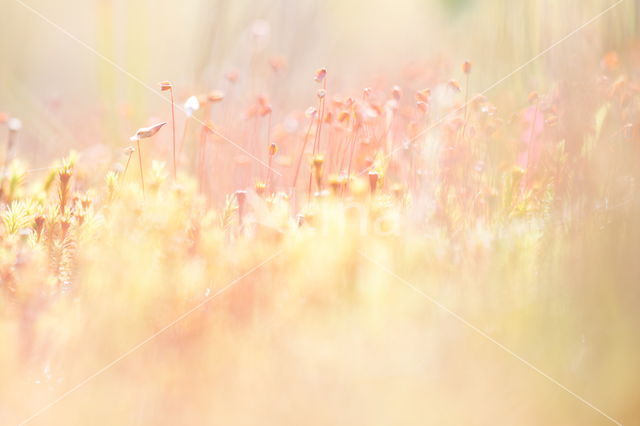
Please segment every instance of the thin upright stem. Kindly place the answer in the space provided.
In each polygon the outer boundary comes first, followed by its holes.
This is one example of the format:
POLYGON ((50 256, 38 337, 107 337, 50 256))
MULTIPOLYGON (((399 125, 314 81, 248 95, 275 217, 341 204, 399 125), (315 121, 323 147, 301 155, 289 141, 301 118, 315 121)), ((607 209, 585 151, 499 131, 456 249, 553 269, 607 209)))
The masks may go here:
POLYGON ((272 166, 272 158, 273 158, 270 154, 268 157, 268 167, 266 183, 267 190, 270 192, 268 193, 272 192, 271 185, 271 180, 272 172, 271 174, 272 166))
MULTIPOLYGON (((318 122, 315 135, 313 149, 313 156, 320 152, 320 141, 322 124, 324 117, 324 108, 326 96, 326 90, 323 97, 319 99, 318 110, 319 115, 318 122)), ((309 202, 311 198, 312 185, 313 179, 313 166, 310 170, 309 178, 307 196, 309 202)), ((323 88, 326 88, 326 79, 325 79, 323 88)))
POLYGON ((272 113, 269 113, 269 116, 267 124, 267 145, 268 165, 267 176, 265 184, 266 184, 267 191, 271 192, 272 166, 272 157, 270 150, 270 141, 271 125, 272 113))
POLYGON ((310 168, 310 169, 308 185, 307 196, 307 201, 309 202, 311 199, 312 182, 313 178, 313 167, 310 168))
POLYGON ((130 163, 131 158, 133 154, 133 149, 129 154, 124 170, 122 174, 122 181, 123 183, 130 163))
POLYGON ((320 152, 321 144, 321 135, 322 127, 324 119, 324 115, 326 102, 327 93, 326 92, 327 82, 327 78, 325 77, 323 81, 323 85, 324 95, 321 101, 320 121, 319 122, 318 129, 317 146, 318 152, 320 152))
POLYGON ((143 195, 144 198, 145 196, 145 189, 143 172, 142 159, 141 151, 140 146, 140 142, 139 138, 136 142, 137 144, 138 152, 139 164, 140 170, 141 184, 143 195))
POLYGON ((354 134, 352 140, 351 139, 350 156, 348 165, 347 180, 351 179, 351 170, 353 157, 357 140, 358 128, 354 129, 354 134))
POLYGON ((469 84, 469 73, 467 73, 466 76, 465 91, 464 112, 464 118, 462 132, 462 139, 464 142, 467 122, 468 116, 468 106, 469 84))
POLYGON ((175 109, 174 102, 173 87, 170 88, 171 108, 172 121, 173 151, 173 176, 175 182, 177 174, 176 149, 176 137, 175 114, 175 109))
MULTIPOLYGON (((316 130, 314 136, 313 150, 312 151, 313 155, 317 154, 318 138, 318 130, 321 125, 321 118, 320 118, 316 127, 316 130)), ((318 116, 321 112, 322 104, 322 97, 318 102, 318 108, 317 112, 318 116)), ((314 116, 313 121, 317 118, 314 116)))
POLYGON ((297 164, 292 184, 292 188, 295 190, 297 179, 298 177, 301 164, 304 154, 310 133, 313 123, 313 117, 310 121, 308 129, 304 138, 303 144, 297 164))

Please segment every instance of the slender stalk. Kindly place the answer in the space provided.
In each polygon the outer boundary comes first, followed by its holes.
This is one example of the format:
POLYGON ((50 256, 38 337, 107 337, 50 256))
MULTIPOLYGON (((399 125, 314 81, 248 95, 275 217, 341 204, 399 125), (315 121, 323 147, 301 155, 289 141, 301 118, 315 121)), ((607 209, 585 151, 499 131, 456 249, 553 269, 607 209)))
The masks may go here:
POLYGON ((351 140, 353 136, 353 127, 350 134, 346 134, 344 139, 346 143, 343 143, 344 147, 339 147, 338 153, 339 159, 338 170, 338 174, 343 173, 344 169, 345 162, 348 155, 351 144, 351 140))
POLYGON ((469 84, 469 73, 466 73, 465 93, 464 110, 464 118, 462 130, 462 139, 464 142, 465 138, 465 135, 468 117, 468 106, 469 84))
POLYGON ((313 117, 310 121, 308 129, 304 138, 302 149, 301 149, 296 168, 292 184, 292 188, 295 190, 297 179, 298 177, 301 164, 304 154, 308 142, 308 138, 313 124, 313 117))
POLYGON ((269 155, 268 158, 268 167, 266 183, 267 188, 270 194, 272 191, 271 184, 272 172, 271 174, 272 166, 272 160, 273 156, 269 155))
POLYGON ((324 119, 324 115, 326 102, 327 92, 326 94, 327 80, 326 76, 323 80, 323 85, 324 95, 321 100, 321 104, 320 119, 318 127, 318 133, 317 131, 318 137, 317 146, 318 152, 320 152, 321 144, 321 137, 322 127, 324 119))
MULTIPOLYGON (((321 131, 324 114, 324 104, 326 96, 326 91, 325 95, 319 99, 318 110, 320 115, 319 116, 318 123, 314 139, 313 152, 313 157, 319 152, 320 148, 320 143, 321 131)), ((307 195, 308 201, 311 199, 311 193, 313 178, 313 167, 310 170, 307 195)), ((326 86, 326 78, 325 80, 325 88, 326 86)))
MULTIPOLYGON (((121 175, 122 176, 118 178, 118 182, 117 184, 118 188, 122 187, 124 185, 125 181, 126 174, 134 151, 132 148, 129 152, 129 154, 126 162, 125 167, 121 175)), ((115 200, 115 198, 119 196, 118 190, 115 190, 114 193, 113 198, 111 198, 111 201, 115 200)))
POLYGON ((143 195, 144 198, 145 196, 145 189, 143 172, 142 159, 142 155, 140 147, 140 140, 138 139, 136 140, 138 151, 139 164, 140 170, 141 184, 143 195))
MULTIPOLYGON (((321 125, 321 123, 322 119, 320 118, 318 122, 314 136, 313 150, 312 151, 313 155, 317 154, 318 136, 318 130, 321 125)), ((317 109, 318 116, 321 112, 322 104, 322 97, 318 102, 318 111, 317 109)), ((316 119, 315 115, 314 117, 314 121, 316 119)))
POLYGON ((124 183, 125 176, 129 166, 131 158, 133 154, 133 152, 132 150, 129 154, 124 170, 122 174, 122 182, 124 183))
POLYGON ((355 129, 354 135, 351 142, 350 159, 349 158, 347 177, 348 180, 351 179, 351 170, 352 162, 356 145, 358 132, 358 129, 355 129))
POLYGON ((176 149, 176 137, 175 114, 175 109, 174 100, 173 87, 171 87, 170 90, 171 107, 172 125, 172 135, 173 139, 172 140, 173 144, 172 149, 173 147, 173 176, 175 182, 177 175, 176 149))
POLYGON ((307 198, 308 203, 311 199, 312 180, 313 178, 313 167, 310 168, 310 169, 308 185, 307 198))
POLYGON ((267 191, 271 192, 271 188, 272 166, 272 156, 270 153, 270 143, 271 123, 272 115, 270 112, 269 115, 267 125, 267 148, 268 162, 268 166, 266 182, 267 191))

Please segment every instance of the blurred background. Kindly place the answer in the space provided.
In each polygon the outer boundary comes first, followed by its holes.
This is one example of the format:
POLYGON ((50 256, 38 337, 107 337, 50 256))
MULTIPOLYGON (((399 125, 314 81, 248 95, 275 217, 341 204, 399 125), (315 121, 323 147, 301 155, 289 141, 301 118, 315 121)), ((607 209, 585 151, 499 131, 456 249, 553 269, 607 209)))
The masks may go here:
MULTIPOLYGON (((16 295, 0 300, 0 341, 15 349, 0 351, 0 424, 10 424, 34 413, 193 306, 284 246, 283 254, 202 309, 45 413, 33 424, 202 424, 202 418, 221 424, 272 424, 602 425, 615 423, 402 285, 403 278, 625 425, 640 418, 638 399, 640 240, 638 113, 640 4, 634 0, 154 0, 0 0, 0 112, 22 120, 15 156, 37 170, 75 149, 82 155, 71 179, 82 201, 100 200, 105 180, 102 168, 113 167, 138 127, 171 120, 168 92, 160 92, 159 81, 171 80, 179 106, 192 96, 223 90, 224 101, 200 108, 196 116, 266 162, 267 128, 280 147, 275 161, 297 152, 309 122, 304 109, 317 104, 315 70, 326 66, 329 96, 359 96, 367 85, 385 100, 396 83, 404 90, 403 104, 415 109, 415 91, 457 79, 467 88, 461 63, 471 60, 470 93, 485 92, 503 122, 514 122, 480 143, 487 144, 486 192, 497 214, 490 222, 455 198, 451 215, 463 226, 446 228, 431 210, 431 198, 450 175, 427 173, 413 204, 397 201, 399 221, 407 219, 396 236, 359 235, 355 226, 316 234, 313 223, 280 236, 256 220, 256 238, 244 238, 228 195, 265 177, 264 168, 240 168, 238 147, 211 137, 215 160, 207 171, 220 209, 203 211, 199 198, 187 203, 178 190, 147 197, 142 210, 135 169, 114 204, 95 202, 97 214, 87 218, 77 243, 29 251, 23 243, 30 234, 17 225, 10 239, 0 234, 0 269, 16 275, 16 295), (514 168, 520 143, 534 143, 534 131, 520 131, 533 107, 526 96, 532 89, 559 105, 559 123, 540 139, 549 146, 542 175, 558 181, 557 192, 542 192, 530 211, 517 200, 523 198, 522 169, 514 168), (41 281, 52 268, 57 279, 73 269, 72 292, 49 298, 41 281), (246 112, 264 94, 273 107, 272 122, 246 112), (293 137, 281 145, 277 133, 290 126, 293 137), (362 250, 380 262, 380 269, 361 256, 362 250), (89 182, 81 168, 89 169, 96 182, 89 182), (101 192, 90 198, 92 186, 101 192)), ((168 125, 144 146, 145 161, 170 159, 171 135, 168 125)), ((177 136, 185 135, 193 165, 200 129, 177 110, 177 136)), ((39 169, 33 178, 35 195, 58 200, 55 185, 41 190, 48 172, 39 169)), ((347 213, 327 203, 327 223, 347 213)), ((4 153, 7 125, 0 124, 0 158, 4 153)), ((452 109, 465 93, 460 91, 442 110, 452 109)), ((291 225, 289 209, 272 209, 291 225)), ((437 147, 447 138, 436 136, 423 142, 437 147)), ((407 167, 409 157, 399 157, 397 168, 407 167)))
MULTIPOLYGON (((167 103, 158 97, 158 81, 169 80, 174 83, 178 103, 195 94, 217 88, 227 92, 226 104, 245 107, 256 94, 265 93, 275 100, 274 120, 281 119, 290 109, 305 108, 313 103, 315 87, 311 79, 315 69, 325 66, 330 70, 331 90, 355 90, 376 81, 390 86, 416 76, 415 70, 431 67, 446 76, 460 78, 459 64, 466 59, 475 64, 471 92, 479 92, 617 2, 613 0, 394 0, 254 0, 250 1, 188 0, 179 3, 167 0, 67 0, 54 2, 43 0, 3 0, 0 34, 0 111, 22 119, 24 129, 17 153, 34 167, 46 165, 51 159, 65 154, 71 148, 81 150, 91 147, 124 147, 134 130, 156 119, 168 120, 167 103), (233 89, 225 76, 229 71, 239 74, 233 89), (120 66, 121 70, 98 55, 120 66)), ((534 87, 543 90, 550 79, 579 78, 586 57, 596 62, 606 51, 622 48, 636 37, 640 11, 637 0, 626 0, 500 85, 489 96, 517 97, 534 87)), ((243 120, 240 113, 225 114, 225 126, 243 120)), ((166 131, 161 142, 169 144, 166 131)))

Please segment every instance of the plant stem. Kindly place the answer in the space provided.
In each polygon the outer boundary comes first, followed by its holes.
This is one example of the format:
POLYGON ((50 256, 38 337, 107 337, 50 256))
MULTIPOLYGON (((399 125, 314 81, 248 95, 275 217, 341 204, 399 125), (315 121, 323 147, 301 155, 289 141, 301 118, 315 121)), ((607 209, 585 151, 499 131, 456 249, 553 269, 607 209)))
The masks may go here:
POLYGON ((307 197, 307 202, 310 202, 311 198, 312 181, 313 177, 313 166, 311 166, 310 170, 308 186, 307 197))
POLYGON ((323 89, 325 92, 324 96, 321 100, 321 104, 320 119, 318 126, 317 139, 317 145, 318 153, 320 152, 321 144, 321 134, 324 117, 325 108, 327 93, 326 93, 327 82, 327 78, 325 77, 323 81, 323 89))
POLYGON ((352 162, 356 145, 358 132, 358 131, 357 127, 354 131, 354 134, 350 145, 350 156, 348 165, 347 182, 351 179, 351 170, 352 162))
POLYGON ((269 193, 273 192, 272 191, 271 186, 271 178, 272 172, 271 174, 272 166, 272 158, 273 158, 270 154, 268 157, 268 169, 267 173, 266 186, 269 193))
POLYGON ((268 192, 271 192, 272 165, 272 155, 270 155, 270 138, 272 113, 269 113, 269 116, 267 126, 267 145, 268 165, 267 176, 265 184, 268 192))
POLYGON ((469 75, 467 72, 466 76, 465 91, 464 112, 464 118, 462 130, 462 139, 464 142, 467 122, 468 116, 468 105, 469 83, 469 75))
POLYGON ((123 183, 130 163, 130 162, 133 152, 134 151, 130 152, 125 166, 124 170, 122 174, 122 181, 123 183))
POLYGON ((175 115, 175 109, 174 102, 173 87, 170 88, 171 108, 172 123, 173 149, 173 176, 175 182, 177 174, 176 151, 176 138, 175 115))
POLYGON ((310 121, 308 129, 304 138, 302 149, 299 156, 292 184, 292 188, 295 190, 297 180, 302 160, 306 147, 314 119, 312 118, 310 121))
POLYGON ((141 150, 140 147, 140 143, 139 139, 135 142, 137 143, 138 153, 140 171, 141 183, 142 190, 143 194, 143 199, 145 196, 145 189, 143 171, 141 150))

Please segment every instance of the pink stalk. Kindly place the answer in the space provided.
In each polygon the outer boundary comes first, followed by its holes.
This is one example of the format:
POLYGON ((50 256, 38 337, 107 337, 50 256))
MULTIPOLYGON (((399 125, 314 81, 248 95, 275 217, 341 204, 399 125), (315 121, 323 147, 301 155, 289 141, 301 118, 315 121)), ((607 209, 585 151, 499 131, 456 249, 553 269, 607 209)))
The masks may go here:
POLYGON ((292 184, 292 188, 295 190, 297 179, 298 177, 301 164, 307 144, 310 133, 313 123, 315 115, 313 115, 311 120, 310 121, 306 134, 304 138, 303 144, 297 163, 296 169, 293 180, 292 184))
POLYGON ((176 139, 175 116, 175 112, 174 99, 173 88, 171 87, 170 91, 171 105, 172 127, 172 132, 173 166, 173 176, 175 182, 177 174, 176 149, 176 139))
POLYGON ((136 141, 138 150, 138 154, 140 171, 141 183, 143 195, 144 198, 145 196, 145 189, 143 172, 143 168, 141 155, 140 142, 139 137, 136 141))

